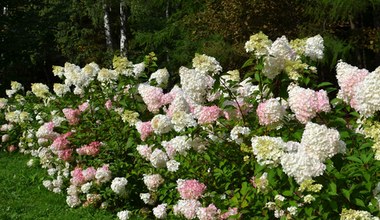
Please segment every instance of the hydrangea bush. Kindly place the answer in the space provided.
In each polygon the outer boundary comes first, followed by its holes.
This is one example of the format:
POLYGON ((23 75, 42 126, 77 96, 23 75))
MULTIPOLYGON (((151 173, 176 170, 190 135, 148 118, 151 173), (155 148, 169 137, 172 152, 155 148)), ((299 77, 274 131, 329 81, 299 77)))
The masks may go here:
POLYGON ((154 53, 148 54, 143 62, 135 64, 124 57, 114 57, 112 69, 102 68, 93 62, 82 68, 68 62, 63 66, 53 66, 53 74, 63 80, 50 88, 40 83, 33 83, 30 91, 24 91, 22 84, 12 82, 11 89, 6 91, 7 98, 0 98, 2 148, 11 152, 16 150, 34 157, 27 165, 38 164, 48 171, 43 185, 53 192, 66 194, 69 207, 90 206, 111 210, 121 220, 133 217, 151 219, 321 219, 379 219, 380 189, 380 123, 379 119, 380 101, 380 68, 370 72, 340 61, 337 65, 338 92, 330 82, 316 83, 316 62, 323 57, 323 38, 319 35, 309 38, 289 41, 284 35, 273 42, 261 32, 250 37, 245 48, 250 57, 240 70, 224 71, 216 59, 204 54, 196 54, 190 67, 181 67, 178 72, 170 73, 165 68, 159 69, 154 53))

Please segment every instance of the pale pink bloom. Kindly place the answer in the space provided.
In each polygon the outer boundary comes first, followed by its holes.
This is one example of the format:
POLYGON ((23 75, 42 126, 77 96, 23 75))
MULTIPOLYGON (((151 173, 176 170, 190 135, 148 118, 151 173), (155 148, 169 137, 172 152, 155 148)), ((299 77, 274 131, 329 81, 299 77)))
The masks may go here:
POLYGON ((9 152, 13 152, 17 150, 17 147, 15 145, 11 145, 7 147, 7 149, 9 152))
POLYGON ((316 116, 317 113, 322 112, 326 112, 330 111, 329 98, 328 100, 327 94, 324 90, 316 91, 309 89, 305 89, 301 87, 293 85, 290 85, 288 88, 289 96, 288 101, 290 108, 295 114, 296 118, 302 123, 305 124, 309 121, 316 116))
POLYGON ((81 112, 79 109, 64 108, 63 110, 62 110, 64 114, 70 125, 75 125, 79 123, 79 118, 78 118, 81 112))
POLYGON ((186 180, 178 179, 177 182, 177 189, 182 199, 199 199, 203 194, 206 189, 206 186, 202 183, 201 183, 194 179, 192 180, 186 180))
POLYGON ((181 215, 185 217, 187 219, 192 219, 196 218, 196 213, 197 209, 201 207, 201 203, 199 201, 195 200, 179 200, 177 204, 173 206, 173 209, 174 215, 178 216, 181 215))
POLYGON ((164 94, 161 98, 161 104, 164 105, 170 104, 174 99, 174 97, 171 93, 168 93, 164 94))
POLYGON ((239 214, 238 213, 238 209, 236 208, 229 208, 227 212, 223 213, 220 217, 220 219, 227 219, 231 216, 239 214))
POLYGON ((331 109, 328 96, 327 97, 327 92, 324 90, 320 90, 315 93, 317 97, 317 107, 316 111, 319 112, 329 112, 331 109))
POLYGON ((82 172, 82 168, 78 167, 77 167, 72 171, 71 172, 72 179, 71 177, 70 182, 72 185, 79 186, 83 185, 86 181, 85 177, 84 177, 82 172))
POLYGON ((3 135, 2 136, 2 141, 3 143, 9 141, 10 137, 9 134, 5 134, 3 135))
POLYGON ((340 61, 339 61, 336 67, 337 76, 338 84, 340 87, 340 89, 337 96, 342 99, 345 103, 352 105, 350 106, 354 108, 356 107, 356 103, 354 99, 355 89, 355 88, 358 83, 363 81, 365 77, 369 74, 369 71, 365 69, 360 69, 347 63, 340 61))
POLYGON ((86 168, 86 169, 82 171, 82 174, 86 182, 88 182, 94 179, 95 179, 96 169, 93 167, 90 167, 86 168))
POLYGON ((199 220, 214 220, 219 219, 220 212, 222 212, 213 204, 211 204, 207 207, 202 207, 197 209, 196 213, 199 220))
POLYGON ((149 161, 149 159, 152 153, 152 148, 147 145, 138 145, 137 148, 138 153, 145 159, 149 161))
POLYGON ((89 102, 86 102, 82 103, 82 104, 78 106, 79 111, 82 112, 86 111, 87 110, 89 106, 89 102))
POLYGON ((138 87, 138 91, 147 107, 149 111, 154 113, 158 113, 163 104, 162 104, 161 100, 164 94, 163 95, 163 91, 161 88, 152 86, 145 84, 140 84, 138 87))
POLYGON ((109 170, 109 166, 110 165, 106 164, 96 170, 96 172, 95 176, 96 180, 100 183, 104 183, 110 181, 112 177, 111 171, 109 170))
POLYGON ((148 190, 152 191, 156 191, 160 185, 164 182, 164 180, 161 176, 160 174, 156 174, 148 175, 144 174, 143 177, 143 181, 146 186, 147 186, 148 190))
POLYGON ((151 135, 154 131, 153 129, 150 121, 146 122, 140 122, 142 121, 135 123, 137 131, 140 133, 140 137, 142 141, 145 141, 147 137, 151 135))
POLYGON ((110 110, 112 107, 112 101, 109 99, 108 99, 105 104, 105 108, 108 110, 110 110))
POLYGON ((85 145, 80 148, 76 149, 77 153, 80 155, 96 156, 99 152, 100 149, 99 149, 102 144, 102 143, 98 141, 94 141, 87 145, 85 145))
POLYGON ((40 127, 36 133, 37 138, 43 138, 51 140, 54 140, 59 134, 53 131, 53 130, 55 126, 53 122, 48 122, 46 123, 45 123, 40 127))
POLYGON ((54 140, 54 141, 51 146, 56 150, 63 150, 68 148, 70 143, 70 141, 66 138, 72 135, 72 132, 68 132, 64 134, 59 136, 55 139, 54 140))
POLYGON ((260 103, 257 108, 256 112, 258 116, 260 125, 266 125, 264 126, 273 125, 277 125, 282 122, 281 121, 285 115, 286 112, 285 109, 281 104, 279 100, 274 98, 270 99, 260 103))
POLYGON ((218 119, 222 112, 220 108, 218 106, 214 105, 215 106, 202 106, 195 110, 195 114, 198 120, 198 123, 201 124, 206 124, 215 122, 218 119))

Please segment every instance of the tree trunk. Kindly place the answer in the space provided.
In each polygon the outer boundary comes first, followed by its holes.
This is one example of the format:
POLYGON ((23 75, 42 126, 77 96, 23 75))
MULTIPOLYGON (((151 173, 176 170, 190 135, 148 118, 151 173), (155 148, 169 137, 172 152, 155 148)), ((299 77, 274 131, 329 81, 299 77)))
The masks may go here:
POLYGON ((127 50, 126 43, 127 39, 126 34, 126 24, 125 7, 125 3, 121 0, 120 3, 120 52, 121 56, 126 56, 127 54, 127 50))
POLYGON ((111 30, 109 16, 109 8, 107 4, 105 2, 103 6, 104 18, 104 27, 106 42, 107 49, 112 50, 112 43, 111 30))

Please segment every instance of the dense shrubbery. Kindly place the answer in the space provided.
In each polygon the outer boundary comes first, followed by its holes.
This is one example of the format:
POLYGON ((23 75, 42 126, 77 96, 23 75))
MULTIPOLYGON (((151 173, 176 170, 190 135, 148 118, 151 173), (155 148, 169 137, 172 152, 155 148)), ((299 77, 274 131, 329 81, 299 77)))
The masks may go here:
POLYGON ((24 92, 21 84, 13 81, 7 99, 1 99, 2 119, 2 146, 8 150, 31 154, 48 173, 43 185, 53 192, 66 194, 69 207, 92 206, 112 210, 121 220, 136 216, 141 218, 230 219, 238 218, 247 219, 338 219, 354 219, 357 215, 367 219, 378 219, 380 194, 379 174, 380 142, 378 112, 380 108, 380 68, 370 73, 340 61, 337 66, 337 77, 340 88, 336 99, 332 97, 338 91, 329 82, 314 84, 317 71, 313 64, 323 57, 323 38, 318 36, 290 41, 284 36, 273 42, 262 32, 252 36, 244 47, 251 57, 240 70, 225 71, 213 57, 195 54, 192 68, 183 67, 179 69, 180 82, 175 85, 167 69, 157 69, 155 54, 149 54, 142 63, 134 64, 126 58, 115 57, 112 69, 102 69, 94 62, 82 68, 67 62, 64 67, 54 67, 53 74, 63 79, 62 84, 55 84, 52 93, 46 85, 39 83, 32 84, 31 91, 24 92))

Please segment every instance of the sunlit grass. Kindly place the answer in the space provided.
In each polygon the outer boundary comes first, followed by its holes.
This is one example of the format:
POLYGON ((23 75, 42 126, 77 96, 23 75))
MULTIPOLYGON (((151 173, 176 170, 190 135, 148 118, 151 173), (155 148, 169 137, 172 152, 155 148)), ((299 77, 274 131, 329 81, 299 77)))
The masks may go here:
POLYGON ((59 220, 94 219, 98 220, 107 219, 117 219, 115 215, 102 210, 91 208, 78 208, 72 209, 65 203, 66 197, 62 194, 56 194, 47 190, 42 184, 43 177, 47 175, 45 170, 37 166, 29 167, 25 164, 32 157, 18 153, 8 153, 0 150, 0 220, 11 220, 18 219, 22 220, 33 219, 45 220, 50 219, 59 220))

